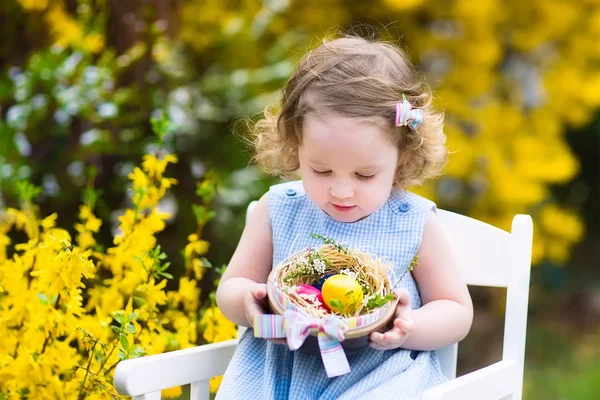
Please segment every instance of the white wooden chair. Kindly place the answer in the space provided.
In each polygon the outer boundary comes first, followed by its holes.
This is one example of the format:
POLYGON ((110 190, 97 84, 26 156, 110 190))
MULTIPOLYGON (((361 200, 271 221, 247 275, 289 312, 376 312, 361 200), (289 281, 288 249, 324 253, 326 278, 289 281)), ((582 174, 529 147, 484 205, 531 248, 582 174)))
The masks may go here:
MULTIPOLYGON (((457 343, 438 350, 443 372, 450 380, 443 384, 428 389, 423 395, 422 400, 490 400, 494 399, 511 400, 521 400, 524 370, 524 362, 533 226, 531 217, 527 215, 515 215, 510 233, 469 217, 438 209, 439 214, 463 271, 463 277, 468 285, 507 288, 502 361, 456 378, 457 343)), ((209 378, 223 374, 234 352, 237 340, 222 342, 119 362, 115 371, 114 384, 120 394, 132 396, 134 400, 160 400, 160 391, 175 386, 191 384, 191 400, 209 399, 209 378)), ((247 217, 254 206, 254 201, 248 208, 247 217)))

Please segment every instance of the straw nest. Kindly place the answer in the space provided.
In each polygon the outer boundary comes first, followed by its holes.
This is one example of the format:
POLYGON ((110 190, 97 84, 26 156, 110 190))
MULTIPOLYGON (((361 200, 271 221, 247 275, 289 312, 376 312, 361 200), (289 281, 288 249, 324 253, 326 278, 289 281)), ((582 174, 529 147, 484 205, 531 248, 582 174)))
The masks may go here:
POLYGON ((297 253, 285 260, 272 272, 276 286, 297 306, 301 308, 309 315, 315 317, 324 317, 332 315, 337 315, 349 318, 367 314, 388 302, 395 299, 391 291, 389 273, 393 272, 390 265, 379 258, 367 252, 345 247, 332 240, 313 235, 324 240, 325 244, 315 249, 306 249, 297 253), (303 284, 310 285, 317 285, 332 274, 344 274, 350 276, 362 287, 363 295, 362 301, 353 308, 352 312, 346 313, 324 309, 316 303, 297 295, 297 285, 303 284))

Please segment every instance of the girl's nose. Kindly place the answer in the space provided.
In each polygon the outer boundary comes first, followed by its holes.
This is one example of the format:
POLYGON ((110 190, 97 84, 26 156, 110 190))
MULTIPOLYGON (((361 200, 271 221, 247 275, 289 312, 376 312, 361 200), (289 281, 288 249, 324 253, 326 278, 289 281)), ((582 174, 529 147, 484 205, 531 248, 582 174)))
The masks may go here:
POLYGON ((350 198, 355 194, 351 185, 346 183, 337 183, 331 186, 330 193, 333 197, 340 199, 350 198))

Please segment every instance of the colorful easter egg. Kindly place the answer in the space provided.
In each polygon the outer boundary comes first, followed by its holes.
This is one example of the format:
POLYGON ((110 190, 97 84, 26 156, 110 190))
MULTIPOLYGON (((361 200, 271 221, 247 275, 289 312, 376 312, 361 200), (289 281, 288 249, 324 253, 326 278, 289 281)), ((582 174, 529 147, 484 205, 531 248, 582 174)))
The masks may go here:
POLYGON ((343 314, 352 314, 360 305, 363 299, 363 290, 360 284, 354 279, 347 275, 341 274, 336 274, 325 280, 322 289, 322 295, 326 305, 333 311, 343 314))
POLYGON ((326 310, 329 310, 325 304, 322 294, 320 290, 310 285, 304 284, 295 285, 296 289, 295 292, 298 297, 300 297, 310 303, 318 306, 326 310))

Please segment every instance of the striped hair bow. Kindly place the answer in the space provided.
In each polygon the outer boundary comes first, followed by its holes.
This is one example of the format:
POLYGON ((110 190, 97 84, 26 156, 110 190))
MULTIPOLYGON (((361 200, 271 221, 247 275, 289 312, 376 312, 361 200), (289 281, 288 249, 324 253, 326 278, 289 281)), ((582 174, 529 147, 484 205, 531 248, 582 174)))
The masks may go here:
POLYGON ((293 310, 286 310, 284 315, 264 314, 254 316, 254 336, 269 339, 286 338, 289 350, 296 350, 301 347, 307 337, 312 333, 317 333, 318 343, 326 373, 329 378, 346 374, 350 371, 350 367, 340 342, 344 340, 344 335, 347 329, 346 325, 342 319, 336 317, 322 318, 314 318, 293 310))
POLYGON ((395 126, 408 126, 415 131, 423 121, 423 110, 419 109, 413 108, 406 98, 405 94, 402 94, 403 101, 396 103, 396 113, 395 126))

